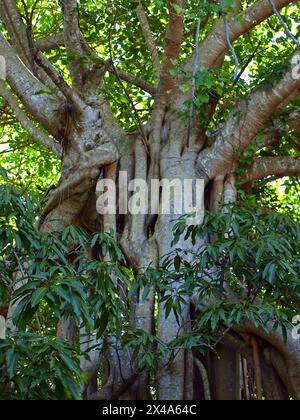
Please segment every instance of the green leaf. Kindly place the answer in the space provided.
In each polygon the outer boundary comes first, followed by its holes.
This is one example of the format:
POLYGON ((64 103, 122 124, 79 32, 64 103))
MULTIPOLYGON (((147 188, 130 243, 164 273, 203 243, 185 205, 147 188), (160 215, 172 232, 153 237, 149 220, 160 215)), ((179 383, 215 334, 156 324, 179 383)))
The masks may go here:
POLYGON ((200 104, 205 104, 209 103, 210 99, 210 96, 207 94, 200 94, 196 96, 196 101, 200 104))
POLYGON ((14 348, 11 348, 7 351, 6 356, 6 364, 7 370, 9 377, 9 379, 13 379, 15 373, 17 362, 17 356, 15 353, 14 348))
POLYGON ((109 319, 109 315, 107 311, 105 309, 104 311, 101 315, 97 322, 97 327, 96 325, 97 331, 97 336, 98 338, 102 337, 107 327, 109 319))
POLYGON ((50 90, 44 89, 42 89, 37 91, 36 90, 35 95, 43 95, 45 94, 49 95, 53 95, 56 93, 50 90))
POLYGON ((171 76, 176 77, 180 71, 181 70, 175 67, 171 69, 170 72, 171 76))
POLYGON ((7 181, 8 179, 7 173, 5 169, 2 167, 0 167, 0 176, 4 179, 2 180, 7 181))
POLYGON ((39 288, 32 294, 31 298, 31 301, 32 307, 36 307, 45 296, 46 295, 48 290, 47 287, 41 287, 43 288, 39 288))
POLYGON ((182 8, 178 5, 174 3, 172 3, 172 6, 177 14, 181 14, 184 13, 184 9, 182 8))
POLYGON ((181 257, 178 255, 177 254, 174 260, 174 266, 176 271, 179 272, 181 265, 181 257))
POLYGON ((286 326, 282 324, 281 327, 282 334, 284 342, 287 343, 288 339, 288 335, 286 326))
POLYGON ((180 91, 184 93, 187 93, 191 88, 190 84, 184 83, 186 84, 181 84, 179 87, 180 91))
POLYGON ((59 356, 60 358, 70 370, 78 375, 82 374, 80 370, 70 358, 67 354, 63 353, 60 353, 59 356))

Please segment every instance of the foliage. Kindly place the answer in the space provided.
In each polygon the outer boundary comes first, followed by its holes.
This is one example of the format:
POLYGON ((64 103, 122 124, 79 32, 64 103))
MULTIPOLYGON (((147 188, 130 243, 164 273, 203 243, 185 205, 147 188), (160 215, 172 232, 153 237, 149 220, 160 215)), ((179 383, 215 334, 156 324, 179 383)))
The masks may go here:
MULTIPOLYGON (((72 349, 55 339, 57 322, 62 318, 72 317, 78 327, 85 326, 87 332, 96 332, 98 339, 109 331, 120 331, 127 309, 126 304, 119 299, 118 286, 128 288, 130 280, 122 266, 124 258, 119 248, 109 234, 97 234, 90 236, 80 229, 71 226, 57 234, 39 232, 36 228, 36 202, 7 184, 2 184, 0 188, 0 233, 1 243, 0 266, 0 303, 16 302, 17 306, 13 316, 13 322, 19 331, 17 335, 9 333, 7 340, 3 341, 0 346, 4 351, 0 359, 0 366, 4 365, 1 377, 0 398, 5 397, 31 399, 37 397, 41 398, 78 397, 78 387, 80 375, 78 345, 72 349), (88 249, 97 247, 100 259, 87 258, 88 249), (35 377, 38 368, 39 380, 35 377)), ((6 178, 6 172, 2 170, 2 175, 6 178)))
POLYGON ((203 224, 199 226, 186 228, 184 219, 178 222, 175 231, 175 244, 181 234, 185 234, 185 239, 192 238, 194 244, 206 235, 211 239, 208 244, 201 245, 197 252, 192 252, 192 264, 188 260, 189 252, 185 250, 186 256, 180 264, 184 267, 182 271, 191 280, 191 287, 182 286, 185 293, 189 294, 197 289, 197 298, 203 301, 216 299, 215 305, 220 308, 220 315, 216 308, 210 309, 213 319, 200 320, 203 325, 210 320, 216 326, 218 317, 228 325, 241 323, 248 318, 256 324, 266 326, 272 320, 275 324, 275 329, 279 323, 283 326, 293 315, 299 303, 300 269, 299 259, 300 231, 300 225, 287 215, 264 211, 259 208, 244 204, 226 206, 220 215, 206 214, 203 224), (256 301, 258 296, 263 303, 256 307, 256 301))
POLYGON ((72 317, 78 327, 84 327, 101 339, 106 334, 118 335, 124 347, 132 349, 132 362, 137 363, 140 369, 146 368, 155 371, 163 364, 170 363, 180 348, 189 348, 196 352, 205 352, 207 348, 213 348, 225 328, 233 328, 248 320, 263 328, 272 323, 275 329, 280 328, 286 336, 292 318, 299 304, 300 290, 300 224, 286 215, 261 210, 250 203, 226 207, 220 215, 206 214, 202 225, 189 227, 185 218, 180 218, 174 229, 174 246, 183 237, 201 245, 192 250, 179 248, 165 258, 164 264, 158 269, 149 268, 134 278, 118 246, 108 234, 89 235, 80 229, 71 226, 59 233, 40 233, 34 226, 37 213, 37 201, 25 196, 9 185, 5 170, 0 170, 5 180, 0 189, 1 211, 0 215, 1 253, 0 300, 5 303, 12 299, 18 304, 12 319, 19 331, 17 335, 10 332, 6 340, 1 341, 0 346, 3 350, 0 362, 2 371, 0 397, 31 399, 38 398, 79 398, 78 389, 80 378, 78 336, 72 349, 55 338, 57 320, 72 317), (196 303, 197 313, 189 333, 180 333, 172 342, 163 342, 154 335, 130 327, 128 322, 130 300, 141 290, 143 299, 147 298, 152 289, 157 295, 157 304, 164 305, 166 318, 174 314, 178 319, 183 304, 192 297, 196 303), (115 279, 129 294, 129 298, 125 304, 117 292, 115 279), (87 258, 87 254, 92 255, 91 249, 97 249, 98 258, 87 258), (210 241, 203 246, 203 237, 209 237, 210 241), (34 375, 39 369, 39 381, 34 375), (175 290, 174 283, 181 285, 175 290))
POLYGON ((31 333, 19 333, 11 335, 5 340, 0 340, 0 399, 33 400, 42 399, 47 400, 80 399, 80 383, 83 378, 79 366, 79 359, 75 352, 64 343, 56 340, 53 336, 42 335, 31 333))
MULTIPOLYGON (((157 290, 160 302, 163 303, 167 318, 173 314, 179 319, 183 306, 188 299, 193 298, 197 314, 192 323, 192 331, 185 334, 181 332, 176 339, 169 343, 159 343, 154 361, 172 360, 176 353, 176 348, 192 348, 196 353, 215 346, 223 332, 249 321, 256 326, 267 330, 271 327, 275 330, 280 328, 285 337, 299 306, 300 290, 300 225, 287 215, 263 211, 247 202, 242 204, 227 206, 220 215, 206 213, 203 223, 198 226, 189 226, 185 217, 179 220, 174 229, 174 246, 183 236, 186 241, 191 238, 194 244, 202 244, 193 250, 179 248, 166 257, 163 266, 158 270, 149 267, 137 280, 135 287, 142 290, 145 299, 153 287, 157 290), (203 244, 203 237, 211 239, 203 244)), ((151 339, 144 336, 144 340, 151 343, 151 339)))
POLYGON ((257 182, 255 186, 255 191, 258 197, 259 201, 263 207, 271 209, 280 213, 287 214, 291 217, 299 222, 300 220, 300 213, 299 198, 300 188, 299 179, 295 177, 287 177, 280 180, 274 180, 270 182, 270 180, 266 180, 265 182, 257 182))
POLYGON ((36 144, 25 130, 19 124, 14 121, 11 125, 5 124, 5 131, 2 129, 0 141, 0 166, 4 168, 9 175, 11 183, 25 194, 29 193, 41 199, 46 195, 47 191, 51 186, 55 185, 58 181, 60 165, 57 157, 52 155, 48 150, 36 144))

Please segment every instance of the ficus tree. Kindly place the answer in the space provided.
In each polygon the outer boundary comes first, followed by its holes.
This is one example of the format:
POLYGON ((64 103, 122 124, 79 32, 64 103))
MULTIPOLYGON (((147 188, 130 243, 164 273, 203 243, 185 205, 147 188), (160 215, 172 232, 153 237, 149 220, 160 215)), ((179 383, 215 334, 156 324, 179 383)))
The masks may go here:
MULTIPOLYGON (((37 192, 59 177, 58 182, 47 191, 37 208, 14 187, 6 186, 1 191, 1 234, 3 238, 1 262, 1 299, 9 304, 5 314, 12 336, 0 345, 6 352, 3 388, 15 397, 34 398, 38 381, 27 362, 29 354, 23 343, 31 340, 38 366, 44 366, 41 397, 78 397, 79 390, 88 399, 277 399, 300 398, 300 343, 290 331, 291 320, 299 307, 299 206, 292 204, 299 191, 299 93, 300 85, 298 28, 299 5, 289 0, 226 1, 140 0, 105 1, 75 0, 1 0, 0 5, 1 30, 0 52, 5 64, 5 77, 0 82, 3 122, 10 147, 18 149, 10 167, 17 176, 13 181, 19 188, 25 165, 18 164, 22 148, 31 150, 28 189, 37 192), (100 179, 118 180, 120 172, 126 172, 129 180, 203 180, 206 216, 199 225, 188 225, 185 216, 176 221, 174 214, 98 214, 96 186, 100 179), (290 217, 270 210, 278 177, 285 179, 290 217), (12 390, 11 382, 22 364, 28 366, 21 383, 19 374, 12 390), (28 383, 34 391, 28 395, 28 383)), ((164 194, 158 194, 148 199, 163 207, 164 194)), ((170 194, 171 208, 176 208, 176 194, 170 194)))

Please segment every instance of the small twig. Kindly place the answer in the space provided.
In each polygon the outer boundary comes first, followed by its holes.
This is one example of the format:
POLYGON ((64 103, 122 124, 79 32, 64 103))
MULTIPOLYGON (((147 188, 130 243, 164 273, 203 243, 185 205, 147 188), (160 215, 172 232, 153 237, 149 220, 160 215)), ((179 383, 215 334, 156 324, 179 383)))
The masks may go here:
POLYGON ((293 34, 289 29, 285 23, 280 13, 277 9, 273 1, 272 0, 268 0, 272 8, 272 9, 280 21, 282 26, 284 29, 288 37, 292 40, 299 50, 300 50, 300 44, 297 40, 293 34))
POLYGON ((242 67, 239 73, 235 79, 233 85, 234 86, 236 85, 243 74, 255 56, 258 51, 259 48, 262 43, 262 41, 260 41, 254 51, 246 62, 242 67))
POLYGON ((20 260, 18 255, 14 249, 13 252, 13 253, 16 258, 18 265, 19 268, 22 276, 24 279, 26 276, 26 275, 24 271, 20 260))
MULTIPOLYGON (((155 96, 157 91, 157 89, 151 84, 141 79, 130 73, 124 71, 115 66, 115 68, 117 71, 120 78, 121 79, 143 90, 153 96, 155 96)), ((107 70, 111 73, 115 74, 115 69, 114 71, 113 67, 110 62, 107 65, 107 70)))
POLYGON ((212 347, 215 348, 216 348, 218 344, 222 342, 223 338, 232 330, 232 327, 228 327, 227 329, 223 331, 223 332, 216 342, 214 343, 212 347))
POLYGON ((34 58, 35 50, 33 40, 33 28, 32 24, 33 20, 34 12, 39 0, 35 0, 34 4, 33 4, 31 12, 29 14, 29 11, 25 1, 23 0, 22 1, 25 13, 26 29, 26 33, 30 54, 30 59, 33 71, 36 72, 36 64, 34 58))

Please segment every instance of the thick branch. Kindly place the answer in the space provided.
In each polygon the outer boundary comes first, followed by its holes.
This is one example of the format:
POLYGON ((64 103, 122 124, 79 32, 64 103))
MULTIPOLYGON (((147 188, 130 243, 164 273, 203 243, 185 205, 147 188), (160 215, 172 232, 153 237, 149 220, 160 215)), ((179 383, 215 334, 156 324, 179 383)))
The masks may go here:
POLYGON ((9 84, 14 92, 18 97, 28 111, 32 114, 34 118, 44 126, 51 134, 56 135, 57 124, 53 125, 53 121, 57 120, 57 114, 62 99, 52 94, 42 93, 48 90, 46 86, 39 81, 26 67, 0 32, 0 54, 5 58, 6 68, 6 77, 9 84))
MULTIPOLYGON (((271 145, 280 143, 283 136, 287 136, 292 130, 300 134, 300 116, 299 111, 295 111, 291 112, 283 113, 284 118, 276 119, 272 120, 272 126, 266 128, 262 133, 263 134, 262 138, 255 139, 254 143, 256 150, 260 150, 271 145)), ((293 138, 293 146, 300 150, 300 141, 295 135, 293 138)))
POLYGON ((58 33, 50 35, 44 38, 36 40, 35 43, 35 48, 43 52, 48 52, 58 47, 63 46, 64 46, 64 36, 63 32, 58 32, 58 33))
POLYGON ((6 87, 4 82, 0 79, 0 95, 7 101, 14 113, 17 119, 33 138, 36 141, 45 147, 50 150, 55 154, 60 157, 62 152, 61 146, 58 144, 34 125, 30 120, 22 109, 21 109, 17 100, 9 89, 6 87))
POLYGON ((173 0, 175 1, 168 0, 169 20, 165 38, 165 61, 163 65, 161 85, 162 92, 168 92, 172 90, 174 86, 174 79, 171 75, 170 72, 174 65, 172 60, 177 60, 179 56, 182 41, 183 31, 183 26, 184 18, 183 14, 180 10, 176 11, 178 7, 183 10, 185 2, 184 0, 173 0))
POLYGON ((247 98, 240 101, 232 112, 223 126, 219 128, 219 134, 213 145, 209 148, 204 150, 199 156, 198 163, 199 175, 203 176, 207 181, 214 178, 218 174, 226 174, 231 172, 235 161, 242 151, 255 137, 259 132, 263 130, 266 122, 286 98, 292 95, 296 96, 300 88, 300 78, 295 77, 292 65, 279 82, 274 86, 265 90, 260 88, 253 91, 247 98))
POLYGON ((263 178, 269 176, 283 177, 284 176, 300 176, 300 157, 271 157, 269 158, 258 158, 254 160, 252 164, 245 177, 246 182, 252 181, 263 178))
POLYGON ((5 24, 9 37, 9 41, 22 61, 26 66, 40 81, 51 89, 54 87, 52 83, 42 69, 39 69, 34 59, 36 48, 33 38, 33 34, 32 21, 35 8, 39 0, 35 0, 30 14, 24 1, 23 3, 25 10, 25 21, 24 23, 19 9, 15 0, 0 0, 0 15, 2 20, 5 24))
POLYGON ((83 43, 83 39, 80 28, 79 24, 79 20, 78 7, 77 0, 60 0, 62 10, 65 44, 70 60, 69 64, 69 68, 72 78, 73 82, 75 86, 80 87, 83 83, 83 66, 80 61, 80 59, 84 52, 83 43))

